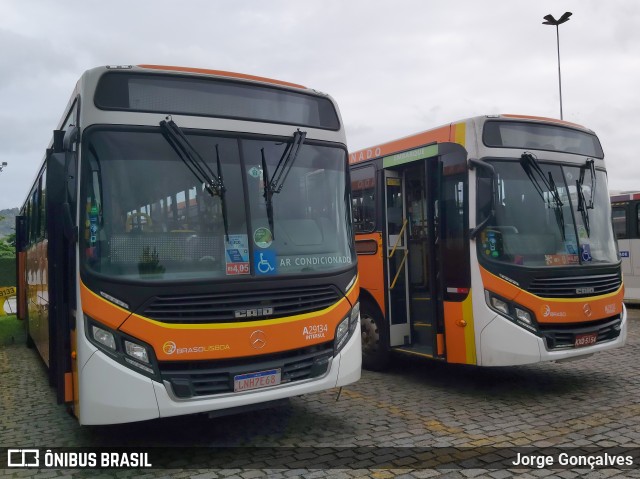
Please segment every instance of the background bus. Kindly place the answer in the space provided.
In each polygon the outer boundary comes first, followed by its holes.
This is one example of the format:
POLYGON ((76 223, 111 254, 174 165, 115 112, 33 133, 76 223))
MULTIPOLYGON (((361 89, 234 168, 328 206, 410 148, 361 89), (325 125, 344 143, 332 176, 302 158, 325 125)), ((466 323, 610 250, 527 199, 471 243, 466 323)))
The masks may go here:
POLYGON ((391 350, 456 363, 495 367, 574 358, 623 345, 626 337, 626 311, 624 307, 621 269, 613 236, 604 156, 598 139, 592 131, 568 122, 522 116, 500 115, 471 118, 350 154, 354 224, 361 282, 361 311, 364 367, 382 368, 391 350))
POLYGON ((19 316, 27 320, 29 342, 34 344, 48 368, 50 382, 57 387, 58 401, 68 403, 82 424, 120 423, 216 410, 235 411, 353 382, 360 378, 361 357, 358 302, 358 281, 351 223, 346 140, 338 108, 329 96, 286 82, 226 72, 149 65, 95 68, 84 73, 76 86, 17 221, 19 316))
POLYGON ((615 236, 618 243, 619 254, 621 259, 625 287, 624 300, 628 303, 640 303, 640 192, 629 192, 611 195, 613 224, 615 236))

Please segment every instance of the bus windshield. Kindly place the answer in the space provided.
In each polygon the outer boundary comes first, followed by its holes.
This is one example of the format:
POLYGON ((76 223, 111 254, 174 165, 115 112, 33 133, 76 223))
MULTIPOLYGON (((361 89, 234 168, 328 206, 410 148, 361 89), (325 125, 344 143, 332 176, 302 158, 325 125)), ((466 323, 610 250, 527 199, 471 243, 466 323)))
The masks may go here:
POLYGON ((200 132, 184 131, 186 137, 197 153, 195 164, 182 159, 159 129, 138 129, 118 130, 94 127, 84 134, 81 186, 81 257, 85 271, 122 279, 160 281, 199 279, 237 279, 248 276, 310 274, 344 269, 355 261, 351 232, 347 227, 350 201, 346 179, 346 153, 343 148, 306 142, 302 144, 282 186, 271 198, 271 222, 267 210, 262 163, 263 150, 268 172, 273 173, 292 138, 260 139, 200 132), (215 189, 205 182, 223 177, 225 182, 215 189), (198 169, 207 172, 206 179, 197 173, 198 169))
MULTIPOLYGON (((538 163, 544 177, 552 179, 546 183, 529 176, 519 161, 492 161, 497 176, 495 215, 481 234, 478 243, 478 253, 481 258, 518 265, 538 267, 557 267, 584 264, 618 263, 613 236, 608 198, 606 172, 596 169, 592 178, 588 170, 588 165, 578 166, 538 163)), ((490 198, 478 197, 479 211, 479 221, 486 217, 490 198)), ((486 172, 479 172, 479 181, 489 181, 486 172)), ((490 194, 489 189, 481 189, 481 196, 490 194)))

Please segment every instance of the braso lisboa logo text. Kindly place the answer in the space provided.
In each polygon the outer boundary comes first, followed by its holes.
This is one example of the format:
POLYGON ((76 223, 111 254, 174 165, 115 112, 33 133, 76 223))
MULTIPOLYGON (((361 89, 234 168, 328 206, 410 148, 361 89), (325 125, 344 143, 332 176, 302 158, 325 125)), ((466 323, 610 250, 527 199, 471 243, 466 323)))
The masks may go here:
POLYGON ((178 347, 174 341, 166 341, 163 345, 163 351, 166 355, 170 355, 177 354, 175 355, 194 353, 202 353, 214 351, 220 351, 227 350, 231 349, 229 344, 217 344, 204 346, 200 346, 178 347))
POLYGON ((543 311, 543 316, 546 317, 566 317, 567 313, 563 311, 559 312, 556 312, 552 311, 550 306, 549 305, 545 305, 543 311))

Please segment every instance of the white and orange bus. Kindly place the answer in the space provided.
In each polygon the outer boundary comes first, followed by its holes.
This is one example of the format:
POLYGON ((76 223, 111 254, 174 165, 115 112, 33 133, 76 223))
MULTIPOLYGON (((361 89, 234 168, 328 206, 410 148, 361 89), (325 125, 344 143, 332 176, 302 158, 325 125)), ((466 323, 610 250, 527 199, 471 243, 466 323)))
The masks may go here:
POLYGON ((28 322, 28 337, 43 359, 60 403, 68 403, 81 424, 112 424, 194 413, 222 414, 269 405, 297 395, 343 386, 359 379, 361 362, 357 271, 350 212, 351 201, 345 133, 338 109, 331 97, 296 84, 228 72, 151 65, 99 67, 85 72, 78 82, 18 217, 19 315, 28 322))
POLYGON ((497 115, 472 118, 350 153, 353 211, 361 286, 360 300, 364 367, 382 368, 392 351, 457 363, 485 366, 501 366, 573 359, 624 345, 627 328, 620 263, 613 234, 603 150, 595 133, 583 127, 559 120, 513 115, 497 115))
POLYGON ((615 236, 617 240, 622 267, 625 289, 624 301, 628 303, 640 304, 640 192, 634 191, 611 195, 613 227, 615 236))

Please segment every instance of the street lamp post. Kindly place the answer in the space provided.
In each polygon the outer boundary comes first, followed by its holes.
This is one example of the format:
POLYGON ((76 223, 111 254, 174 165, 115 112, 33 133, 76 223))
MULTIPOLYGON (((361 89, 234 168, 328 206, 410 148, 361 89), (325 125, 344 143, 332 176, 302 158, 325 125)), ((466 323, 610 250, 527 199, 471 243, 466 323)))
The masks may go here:
POLYGON ((563 119, 562 98, 561 78, 560 61, 559 34, 559 25, 564 23, 568 21, 572 14, 571 12, 565 12, 557 21, 550 13, 542 18, 547 21, 544 21, 543 24, 556 26, 557 40, 558 71, 559 85, 560 111, 560 118, 563 119))

